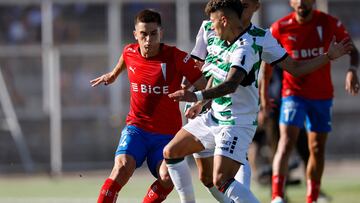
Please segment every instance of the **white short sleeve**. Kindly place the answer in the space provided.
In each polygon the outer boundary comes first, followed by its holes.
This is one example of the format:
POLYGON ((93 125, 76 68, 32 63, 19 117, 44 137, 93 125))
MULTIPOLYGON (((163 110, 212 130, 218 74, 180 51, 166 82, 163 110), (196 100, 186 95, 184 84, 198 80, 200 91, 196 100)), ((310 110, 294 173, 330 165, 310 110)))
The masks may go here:
POLYGON ((205 28, 206 23, 208 23, 208 21, 203 21, 203 22, 198 32, 196 39, 196 43, 192 51, 191 50, 191 55, 196 57, 204 61, 208 53, 207 50, 207 38, 205 28))
POLYGON ((267 28, 264 40, 262 58, 266 63, 270 64, 274 62, 279 60, 286 55, 287 52, 286 51, 278 42, 272 35, 270 31, 267 28))
POLYGON ((248 74, 252 69, 253 65, 257 62, 255 55, 256 57, 256 55, 251 47, 252 46, 247 45, 246 46, 242 46, 235 50, 231 55, 230 62, 231 62, 231 66, 237 66, 243 68, 248 74))

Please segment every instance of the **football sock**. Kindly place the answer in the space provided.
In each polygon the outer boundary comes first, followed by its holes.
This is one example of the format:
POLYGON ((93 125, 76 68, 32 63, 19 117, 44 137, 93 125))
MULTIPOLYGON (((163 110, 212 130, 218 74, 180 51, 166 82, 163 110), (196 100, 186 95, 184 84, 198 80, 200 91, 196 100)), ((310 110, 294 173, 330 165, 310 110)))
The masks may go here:
POLYGON ((164 188, 157 179, 150 187, 148 190, 146 195, 143 200, 143 203, 160 203, 165 200, 167 196, 173 189, 173 187, 168 188, 164 188))
POLYGON ((272 199, 274 199, 278 196, 282 198, 284 198, 284 194, 285 180, 285 176, 281 175, 273 175, 272 178, 272 199))
POLYGON ((244 165, 241 166, 235 176, 235 180, 236 180, 244 185, 245 187, 250 188, 251 178, 251 168, 249 163, 247 162, 245 162, 244 165))
POLYGON ((104 182, 104 183, 100 191, 100 193, 98 197, 97 203, 113 203, 116 201, 118 193, 122 187, 122 186, 117 183, 116 181, 109 178, 104 182))
POLYGON ((168 168, 168 170, 174 185, 177 191, 181 201, 181 203, 195 203, 195 195, 192 183, 190 169, 186 161, 182 158, 183 159, 167 159, 165 160, 168 168))
POLYGON ((317 201, 319 195, 320 189, 320 182, 314 181, 316 180, 309 180, 311 179, 307 180, 307 203, 312 203, 317 201))
POLYGON ((234 203, 260 203, 250 190, 251 189, 247 188, 239 182, 234 179, 229 179, 219 190, 221 191, 228 197, 232 199, 234 203))

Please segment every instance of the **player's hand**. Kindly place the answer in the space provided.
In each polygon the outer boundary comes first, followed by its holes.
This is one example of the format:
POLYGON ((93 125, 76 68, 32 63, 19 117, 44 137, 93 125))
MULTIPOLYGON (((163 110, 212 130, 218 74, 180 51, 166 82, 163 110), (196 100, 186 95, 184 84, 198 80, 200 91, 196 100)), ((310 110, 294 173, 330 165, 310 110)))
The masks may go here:
POLYGON ((193 92, 186 90, 182 89, 168 95, 169 97, 170 98, 174 100, 175 101, 179 101, 196 102, 197 100, 196 96, 193 92))
POLYGON ((114 82, 115 78, 111 72, 110 72, 92 80, 90 82, 92 86, 93 87, 94 87, 102 83, 105 83, 103 84, 108 85, 114 82))
POLYGON ((258 122, 259 126, 264 126, 262 125, 266 122, 264 121, 269 118, 271 113, 275 110, 273 109, 278 107, 277 106, 274 99, 272 98, 267 97, 266 100, 261 102, 261 106, 260 110, 258 114, 258 122))
POLYGON ((199 104, 201 103, 197 103, 193 105, 188 109, 187 109, 185 113, 185 117, 189 119, 194 119, 202 110, 203 105, 199 104))
POLYGON ((353 44, 350 38, 345 38, 341 41, 338 43, 336 43, 336 39, 334 36, 330 44, 327 54, 330 60, 333 60, 338 58, 346 54, 349 54, 353 49, 353 44))
POLYGON ((346 73, 345 90, 353 96, 357 95, 359 91, 360 86, 358 78, 356 71, 352 70, 348 70, 347 75, 346 73))

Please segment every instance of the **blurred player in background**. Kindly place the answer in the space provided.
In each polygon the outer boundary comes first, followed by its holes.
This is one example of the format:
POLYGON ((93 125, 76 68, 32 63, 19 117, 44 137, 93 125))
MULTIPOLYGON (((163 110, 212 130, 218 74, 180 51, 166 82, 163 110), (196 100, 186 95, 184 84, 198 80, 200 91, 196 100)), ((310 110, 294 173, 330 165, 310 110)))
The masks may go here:
MULTIPOLYGON (((324 168, 325 152, 325 145, 328 133, 331 131, 331 112, 333 93, 333 88, 330 75, 330 62, 320 66, 318 70, 310 74, 300 77, 294 77, 288 73, 284 72, 283 76, 282 99, 280 118, 280 139, 273 163, 272 192, 272 198, 274 203, 283 202, 284 194, 283 190, 288 166, 288 160, 295 144, 300 130, 303 126, 306 118, 306 126, 308 133, 308 143, 310 155, 307 167, 307 203, 312 203, 317 202, 320 188, 320 183, 324 168)), ((290 5, 294 10, 294 12, 274 23, 271 27, 273 36, 280 42, 292 57, 300 61, 322 55, 328 51, 330 44, 336 36, 336 42, 350 37, 341 22, 329 15, 313 9, 315 0, 290 0, 290 5)), ((350 54, 350 67, 347 72, 345 88, 352 95, 358 94, 359 89, 359 83, 357 75, 357 69, 359 62, 358 51, 354 46, 350 54)), ((328 55, 329 59, 333 59, 333 56, 328 55)))
POLYGON ((130 44, 125 47, 116 67, 112 71, 97 78, 91 81, 93 87, 103 83, 106 85, 113 83, 122 71, 126 69, 127 71, 131 89, 130 110, 126 120, 126 126, 122 132, 118 147, 115 154, 115 161, 113 169, 109 177, 102 186, 98 199, 98 203, 112 203, 116 201, 118 192, 127 182, 132 175, 135 169, 141 166, 146 159, 149 170, 157 180, 152 184, 143 200, 143 203, 153 203, 162 202, 173 189, 173 185, 169 176, 165 163, 163 163, 163 148, 174 136, 177 131, 181 128, 182 124, 179 103, 168 97, 168 93, 180 89, 181 82, 184 75, 197 89, 202 89, 206 86, 206 81, 202 76, 201 71, 197 68, 191 56, 180 50, 175 47, 171 47, 160 42, 162 37, 161 18, 159 13, 151 10, 143 10, 136 15, 135 20, 135 27, 134 36, 137 41, 137 44, 130 44))

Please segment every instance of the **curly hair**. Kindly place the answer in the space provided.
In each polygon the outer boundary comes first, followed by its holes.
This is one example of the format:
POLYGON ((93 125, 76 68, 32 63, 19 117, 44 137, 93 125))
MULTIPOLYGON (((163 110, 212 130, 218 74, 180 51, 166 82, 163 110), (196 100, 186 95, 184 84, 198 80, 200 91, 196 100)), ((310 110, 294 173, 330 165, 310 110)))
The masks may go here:
POLYGON ((219 10, 230 10, 234 12, 238 15, 239 18, 241 18, 242 13, 243 9, 242 2, 241 4, 240 0, 210 0, 207 4, 205 8, 205 12, 209 17, 210 15, 210 14, 219 10))

